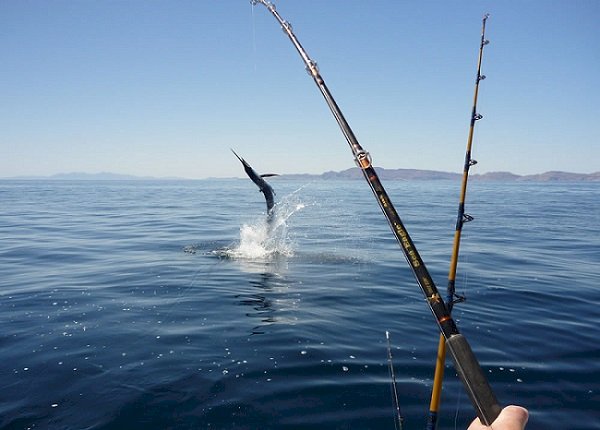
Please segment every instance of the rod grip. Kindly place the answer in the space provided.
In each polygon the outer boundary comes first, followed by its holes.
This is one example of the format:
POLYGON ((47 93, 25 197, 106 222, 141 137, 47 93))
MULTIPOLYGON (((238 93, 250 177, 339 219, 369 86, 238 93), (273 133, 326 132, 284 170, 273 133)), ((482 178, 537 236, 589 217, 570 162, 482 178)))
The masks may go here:
POLYGON ((490 426, 500 413, 501 408, 472 350, 465 337, 460 334, 454 334, 446 340, 446 345, 454 361, 456 371, 463 383, 480 420, 485 426, 490 426))

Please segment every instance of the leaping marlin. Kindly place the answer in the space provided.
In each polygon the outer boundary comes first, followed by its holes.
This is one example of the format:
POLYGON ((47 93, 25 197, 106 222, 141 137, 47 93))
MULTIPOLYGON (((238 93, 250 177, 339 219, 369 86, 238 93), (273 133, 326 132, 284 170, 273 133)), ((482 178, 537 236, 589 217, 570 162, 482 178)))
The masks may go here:
POLYGON ((270 220, 271 218, 272 212, 274 205, 274 191, 272 187, 263 179, 264 177, 279 176, 276 174, 264 174, 260 175, 241 157, 231 149, 234 154, 240 161, 243 165, 246 173, 249 177, 259 188, 260 192, 262 192, 266 200, 267 208, 267 214, 270 220))

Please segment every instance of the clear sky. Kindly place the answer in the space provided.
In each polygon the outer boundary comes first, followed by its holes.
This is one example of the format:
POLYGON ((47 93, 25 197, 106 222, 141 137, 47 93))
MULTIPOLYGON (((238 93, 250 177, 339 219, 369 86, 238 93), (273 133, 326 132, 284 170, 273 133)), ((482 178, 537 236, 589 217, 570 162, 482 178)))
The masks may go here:
MULTIPOLYGON (((244 176, 229 147, 247 159, 259 172, 318 173, 355 166, 349 148, 296 51, 267 9, 244 0, 51 0, 1 0, 0 9, 0 176, 43 175, 74 171, 196 178, 244 176)), ((590 173, 600 170, 600 0, 413 1, 389 0, 278 0, 275 4, 315 62, 363 147, 372 153, 375 166, 462 172, 474 86, 482 16, 490 12, 482 71, 488 78, 480 84, 479 111, 485 116, 476 127, 473 154, 479 163, 472 172, 509 171, 522 175, 554 170, 590 173)))

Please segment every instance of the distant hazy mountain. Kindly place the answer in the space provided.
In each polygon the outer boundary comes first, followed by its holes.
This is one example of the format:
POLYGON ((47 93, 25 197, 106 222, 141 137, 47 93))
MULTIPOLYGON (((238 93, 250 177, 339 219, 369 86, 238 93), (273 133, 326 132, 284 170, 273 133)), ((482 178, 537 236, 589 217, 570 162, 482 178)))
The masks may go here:
MULTIPOLYGON (((585 174, 555 171, 545 172, 545 173, 530 175, 518 175, 508 172, 491 172, 483 174, 475 174, 471 175, 472 180, 489 181, 534 181, 538 182, 579 181, 600 182, 600 172, 585 174)), ((185 178, 173 177, 162 177, 138 176, 106 172, 92 173, 73 172, 56 174, 51 176, 34 176, 7 178, 4 179, 68 180, 185 180, 185 178)), ((376 167, 376 171, 382 180, 460 180, 463 174, 429 170, 407 169, 387 169, 376 167)), ((302 180, 347 180, 362 179, 363 175, 359 168, 356 167, 337 172, 331 170, 322 174, 282 174, 279 178, 302 180)), ((277 180, 276 176, 270 180, 277 180)))
POLYGON ((508 172, 499 171, 501 172, 490 172, 483 174, 476 174, 472 175, 473 178, 481 180, 494 181, 515 181, 520 180, 524 177, 508 172))
POLYGON ((73 172, 68 173, 61 173, 49 176, 23 176, 11 178, 12 179, 24 179, 53 180, 170 180, 181 179, 183 178, 171 177, 162 177, 160 178, 148 176, 139 176, 106 172, 95 173, 73 172))
MULTIPOLYGON (((405 169, 387 169, 376 167, 375 169, 380 178, 386 180, 430 180, 453 179, 457 179, 461 177, 461 174, 429 170, 405 169)), ((357 179, 363 177, 362 173, 359 168, 356 167, 339 172, 327 172, 321 175, 325 179, 357 179)))
POLYGON ((600 181, 600 172, 597 172, 589 174, 582 174, 565 172, 555 171, 551 171, 545 173, 520 177, 519 180, 540 181, 600 181))
POLYGON ((50 179, 63 180, 126 180, 149 179, 154 179, 150 177, 138 177, 133 175, 121 174, 106 172, 94 173, 72 172, 70 173, 61 173, 53 175, 49 177, 50 179))
MULTIPOLYGON (((528 175, 518 175, 508 172, 491 172, 483 174, 476 174, 470 176, 473 180, 495 181, 536 181, 540 182, 555 181, 600 181, 600 172, 585 174, 553 171, 540 174, 528 175)), ((387 169, 376 167, 375 169, 382 180, 459 180, 463 174, 428 170, 406 169, 387 169)), ((325 180, 358 179, 362 179, 363 175, 359 168, 356 167, 338 172, 331 171, 318 175, 296 174, 298 175, 282 175, 283 178, 298 179, 321 179, 325 180)))

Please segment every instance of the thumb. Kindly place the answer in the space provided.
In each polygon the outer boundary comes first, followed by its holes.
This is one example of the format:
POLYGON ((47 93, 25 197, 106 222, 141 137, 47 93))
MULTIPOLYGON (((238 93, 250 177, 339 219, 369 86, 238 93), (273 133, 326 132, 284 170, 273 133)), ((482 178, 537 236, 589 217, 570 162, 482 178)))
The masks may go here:
POLYGON ((482 430, 490 428, 494 430, 524 430, 528 420, 528 411, 524 408, 512 405, 504 408, 496 419, 492 424, 491 427, 484 426, 477 417, 469 426, 468 430, 482 430))

